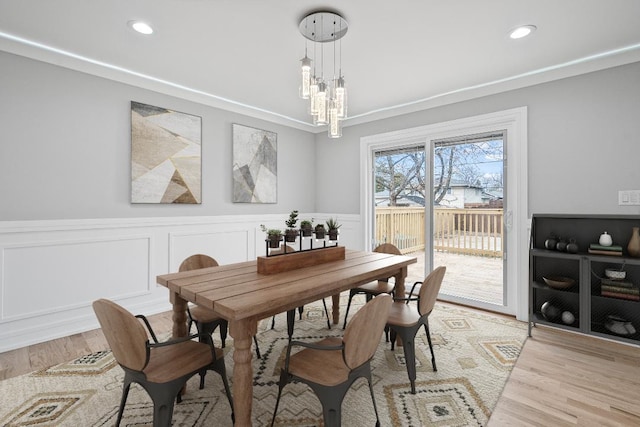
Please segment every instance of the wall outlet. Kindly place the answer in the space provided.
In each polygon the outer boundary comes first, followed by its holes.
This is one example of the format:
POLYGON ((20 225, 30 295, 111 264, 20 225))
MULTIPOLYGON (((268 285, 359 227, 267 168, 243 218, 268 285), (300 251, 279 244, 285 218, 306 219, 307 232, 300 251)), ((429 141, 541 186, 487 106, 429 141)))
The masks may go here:
POLYGON ((619 198, 619 205, 628 205, 626 206, 635 205, 640 205, 640 190, 620 190, 618 198, 619 198))

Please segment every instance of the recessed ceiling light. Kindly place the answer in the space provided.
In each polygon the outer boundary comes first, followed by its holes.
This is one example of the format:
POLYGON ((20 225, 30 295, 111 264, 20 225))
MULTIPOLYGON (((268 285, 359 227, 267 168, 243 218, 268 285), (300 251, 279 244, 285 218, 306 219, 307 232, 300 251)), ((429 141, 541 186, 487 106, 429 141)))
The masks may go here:
POLYGON ((513 39, 517 39, 525 37, 529 35, 536 30, 536 26, 532 25, 525 25, 516 28, 510 31, 509 36, 513 39))
POLYGON ((129 26, 139 33, 143 34, 148 35, 153 33, 153 28, 148 24, 144 22, 140 21, 129 21, 129 26))

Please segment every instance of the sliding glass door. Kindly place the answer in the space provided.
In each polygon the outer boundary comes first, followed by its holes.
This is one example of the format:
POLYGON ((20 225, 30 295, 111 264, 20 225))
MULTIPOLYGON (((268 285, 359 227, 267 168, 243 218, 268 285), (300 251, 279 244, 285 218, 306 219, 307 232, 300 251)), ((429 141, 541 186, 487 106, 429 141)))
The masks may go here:
POLYGON ((500 131, 474 135, 466 135, 433 141, 431 145, 433 195, 430 208, 432 217, 431 254, 434 266, 443 265, 447 266, 447 273, 440 292, 440 298, 475 306, 480 305, 502 311, 506 303, 505 272, 505 246, 504 207, 506 203, 504 195, 504 132, 500 131))
POLYGON ((522 107, 478 116, 364 137, 361 142, 363 196, 362 200, 365 246, 370 249, 383 242, 394 243, 403 253, 415 256, 419 262, 409 270, 408 285, 423 278, 437 265, 447 265, 447 272, 439 298, 450 301, 514 315, 525 321, 528 314, 528 240, 526 107, 522 107))

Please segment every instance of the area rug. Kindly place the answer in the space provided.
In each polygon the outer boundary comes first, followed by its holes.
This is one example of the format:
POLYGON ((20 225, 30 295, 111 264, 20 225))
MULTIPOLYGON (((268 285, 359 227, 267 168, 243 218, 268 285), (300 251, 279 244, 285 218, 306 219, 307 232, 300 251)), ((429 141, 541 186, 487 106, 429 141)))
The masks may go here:
MULTIPOLYGON (((526 323, 438 303, 430 317, 431 331, 438 371, 433 373, 427 339, 422 329, 416 340, 417 366, 416 395, 411 394, 401 346, 392 352, 383 337, 372 363, 374 389, 382 426, 482 426, 486 424, 506 382, 526 337, 526 323)), ((122 389, 123 372, 108 350, 88 355, 66 363, 0 382, 0 426, 114 426, 122 389)), ((253 426, 270 426, 277 394, 277 383, 287 344, 286 314, 276 316, 275 329, 270 329, 271 319, 260 322, 258 337, 262 358, 253 360, 254 377, 253 426)), ((231 426, 231 412, 219 375, 210 371, 206 377, 206 388, 198 390, 198 376, 190 380, 182 403, 175 405, 173 426, 231 426)), ((304 427, 323 426, 320 403, 310 389, 302 384, 289 384, 284 390, 275 425, 304 427)), ((358 379, 347 394, 342 406, 343 426, 375 426, 375 416, 366 380, 358 379)), ((343 330, 337 324, 328 330, 321 303, 305 306, 302 320, 296 320, 294 336, 298 340, 318 340, 325 336, 341 336, 343 330)), ((152 404, 145 390, 134 384, 129 395, 121 426, 151 426, 152 404)), ((230 381, 233 365, 233 339, 227 339, 225 359, 230 381)))

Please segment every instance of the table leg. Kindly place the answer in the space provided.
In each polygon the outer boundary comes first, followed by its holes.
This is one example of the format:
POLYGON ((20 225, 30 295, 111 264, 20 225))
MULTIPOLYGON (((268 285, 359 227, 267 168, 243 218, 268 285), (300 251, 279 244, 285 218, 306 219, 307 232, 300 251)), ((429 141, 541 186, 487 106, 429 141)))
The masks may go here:
POLYGON ((336 294, 332 295, 332 310, 333 324, 338 324, 339 322, 340 311, 339 307, 340 301, 340 294, 336 294))
MULTIPOLYGON (((394 292, 396 297, 405 298, 405 279, 407 276, 408 270, 406 266, 400 269, 394 276, 395 280, 395 288, 394 292)), ((396 345, 399 347, 403 345, 402 340, 398 336, 396 340, 396 345)))
POLYGON ((230 334, 234 339, 234 351, 233 358, 234 362, 233 375, 233 393, 235 420, 235 426, 243 427, 252 425, 251 413, 252 409, 253 387, 253 374, 251 362, 252 358, 252 353, 251 349, 252 337, 257 333, 257 323, 256 319, 242 319, 229 321, 229 330, 230 334))
POLYGON ((394 276, 395 280, 395 293, 396 297, 401 298, 405 298, 405 280, 408 274, 408 270, 406 266, 400 269, 394 276))
POLYGON ((174 292, 170 292, 170 301, 173 305, 173 311, 172 315, 173 325, 172 334, 174 338, 183 337, 188 335, 187 326, 187 317, 186 313, 187 305, 187 301, 174 292))

